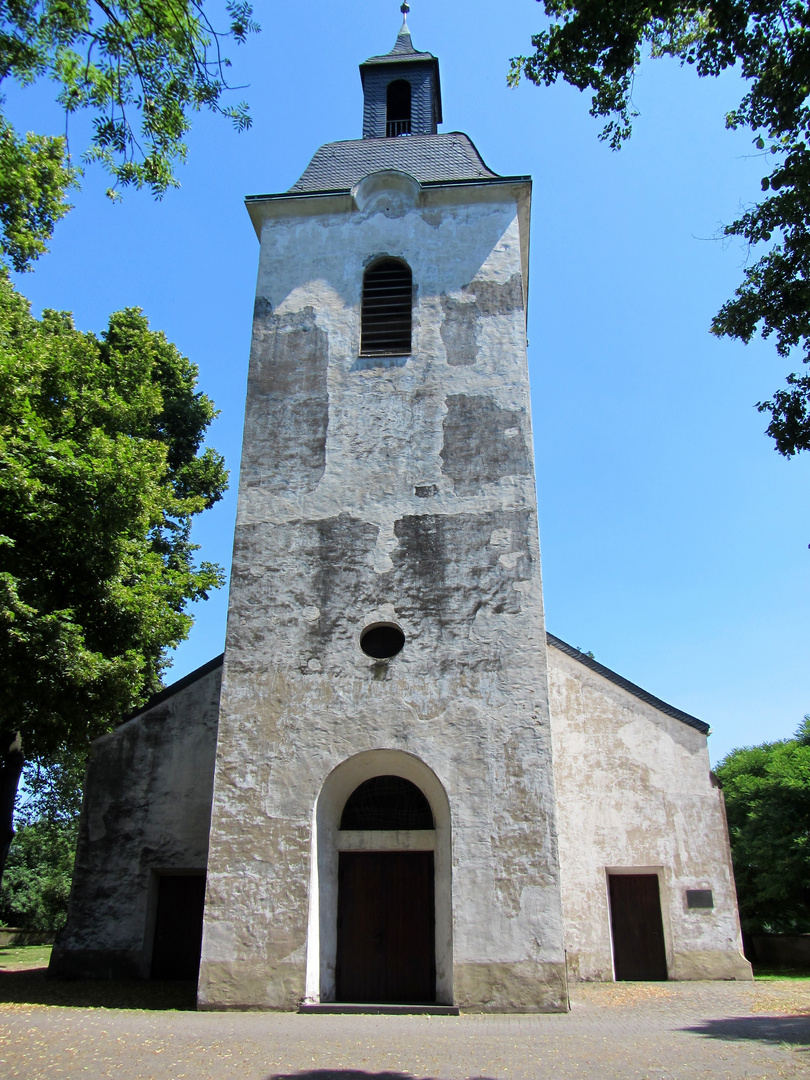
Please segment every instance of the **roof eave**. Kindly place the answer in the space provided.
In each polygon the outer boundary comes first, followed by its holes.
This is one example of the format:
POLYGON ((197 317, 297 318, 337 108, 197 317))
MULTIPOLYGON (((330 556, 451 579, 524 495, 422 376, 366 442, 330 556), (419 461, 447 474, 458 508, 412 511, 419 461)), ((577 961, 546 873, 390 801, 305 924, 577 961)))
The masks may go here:
POLYGON ((366 69, 389 66, 391 64, 414 63, 432 63, 434 67, 438 67, 438 58, 432 54, 428 53, 423 53, 416 52, 412 53, 389 54, 379 57, 372 57, 360 63, 359 66, 361 73, 366 69))
MULTIPOLYGON (((530 175, 518 175, 514 176, 498 176, 473 178, 420 181, 420 187, 427 188, 502 185, 521 183, 527 183, 531 185, 532 179, 530 175)), ((317 189, 302 191, 287 191, 279 193, 273 193, 249 195, 245 197, 246 205, 266 201, 273 201, 285 199, 298 199, 350 194, 351 187, 317 189)))
MULTIPOLYGON (((285 216, 289 214, 300 213, 339 213, 350 212, 355 206, 351 187, 307 191, 289 191, 281 193, 246 196, 245 204, 258 239, 261 240, 263 226, 269 218, 285 216), (279 207, 275 212, 269 212, 272 205, 279 207)), ((526 175, 420 181, 420 188, 427 193, 432 191, 468 189, 481 189, 493 191, 498 188, 513 188, 517 207, 519 227, 521 262, 524 292, 524 308, 528 319, 529 249, 532 178, 526 175)))
POLYGON ((711 731, 710 726, 703 721, 667 703, 646 691, 567 643, 547 632, 547 643, 557 649, 659 711, 686 724, 705 735, 709 735, 711 731))
POLYGON ((224 652, 152 695, 144 704, 123 717, 119 725, 112 734, 128 723, 139 718, 159 705, 169 700, 184 689, 197 682, 212 672, 222 667, 224 660, 224 652))

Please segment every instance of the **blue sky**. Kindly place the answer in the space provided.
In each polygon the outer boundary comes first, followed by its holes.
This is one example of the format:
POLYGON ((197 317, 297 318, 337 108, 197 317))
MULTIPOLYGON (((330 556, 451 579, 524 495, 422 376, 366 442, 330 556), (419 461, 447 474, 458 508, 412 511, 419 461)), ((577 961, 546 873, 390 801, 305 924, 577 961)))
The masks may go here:
MULTIPOLYGON (((810 459, 777 456, 753 405, 780 386, 789 367, 769 344, 719 341, 707 333, 711 317, 738 283, 749 255, 741 245, 716 239, 721 226, 756 198, 766 167, 745 133, 726 132, 723 117, 744 88, 735 72, 710 82, 661 60, 643 66, 633 89, 639 116, 632 139, 619 154, 600 143, 587 98, 570 87, 507 89, 508 58, 530 48, 529 37, 542 25, 542 7, 533 1, 414 0, 409 18, 415 45, 440 57, 445 122, 441 129, 467 131, 490 167, 501 174, 532 174, 534 182, 529 329, 540 524, 548 629, 646 689, 711 724, 710 751, 715 762, 733 747, 791 736, 810 704, 810 667, 807 662, 810 552, 810 459)), ((194 530, 204 557, 229 565, 258 244, 242 202, 246 194, 282 191, 294 183, 320 144, 361 134, 362 98, 357 63, 392 47, 401 19, 395 0, 284 4, 258 1, 255 12, 264 32, 230 54, 255 120, 251 131, 237 136, 222 119, 200 114, 189 140, 189 163, 178 172, 182 186, 156 205, 146 193, 127 192, 121 205, 105 201, 106 177, 89 169, 73 211, 58 227, 51 252, 17 282, 38 314, 44 306, 71 310, 80 329, 102 331, 112 310, 138 305, 200 367, 200 384, 221 409, 209 441, 226 455, 233 481, 228 496, 194 530)), ((227 600, 225 590, 197 608, 192 636, 177 652, 171 677, 185 674, 223 649, 227 600)), ((18 128, 59 133, 64 123, 44 87, 8 92, 7 111, 18 128)), ((70 128, 74 154, 82 150, 82 124, 70 128)))

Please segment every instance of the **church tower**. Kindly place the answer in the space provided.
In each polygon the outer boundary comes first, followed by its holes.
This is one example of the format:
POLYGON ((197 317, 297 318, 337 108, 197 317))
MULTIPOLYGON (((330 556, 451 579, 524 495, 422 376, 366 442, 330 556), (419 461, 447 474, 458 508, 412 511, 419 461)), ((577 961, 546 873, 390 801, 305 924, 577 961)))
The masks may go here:
POLYGON ((567 1008, 537 515, 526 350, 526 308, 531 180, 490 172, 466 134, 437 132, 442 118, 438 60, 415 49, 405 21, 392 50, 360 65, 364 96, 363 138, 322 146, 290 191, 247 199, 260 250, 214 785, 199 996, 200 1007, 311 1008, 343 1004, 423 1004, 477 1010, 555 1011, 567 1008))

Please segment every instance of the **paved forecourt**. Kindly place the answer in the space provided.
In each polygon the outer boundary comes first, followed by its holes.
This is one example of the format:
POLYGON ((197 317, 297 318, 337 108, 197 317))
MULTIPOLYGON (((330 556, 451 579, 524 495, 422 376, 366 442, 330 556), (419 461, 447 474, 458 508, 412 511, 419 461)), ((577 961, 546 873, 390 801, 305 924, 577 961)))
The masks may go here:
POLYGON ((189 1012, 47 1006, 18 1003, 0 1004, 0 1077, 31 1080, 114 1077, 123 1080, 267 1080, 278 1077, 317 1080, 468 1078, 576 1080, 699 1080, 749 1080, 810 1077, 810 983, 796 982, 624 984, 581 985, 573 989, 570 1015, 355 1016, 189 1012))

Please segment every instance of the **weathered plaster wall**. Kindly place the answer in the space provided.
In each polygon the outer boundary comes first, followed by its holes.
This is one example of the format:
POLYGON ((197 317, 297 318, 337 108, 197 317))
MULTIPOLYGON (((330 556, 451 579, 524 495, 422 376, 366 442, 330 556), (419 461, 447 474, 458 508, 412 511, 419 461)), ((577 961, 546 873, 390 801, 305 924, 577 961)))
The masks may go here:
POLYGON ((213 661, 208 672, 153 707, 128 721, 113 733, 94 741, 88 768, 67 925, 52 953, 51 970, 57 975, 99 977, 136 977, 149 975, 158 872, 202 870, 206 867, 222 664, 213 661))
POLYGON ((563 954, 525 332, 526 184, 420 190, 413 180, 394 180, 359 189, 356 199, 283 200, 265 205, 251 358, 217 760, 199 1002, 203 1006, 292 1008, 304 997, 315 803, 330 772, 353 755, 376 750, 404 751, 423 762, 445 790, 451 818, 453 996, 463 1007, 501 1009, 564 1008, 563 954), (363 269, 380 254, 401 257, 412 267, 415 292, 412 355, 393 358, 358 357, 363 269), (388 662, 374 662, 358 647, 361 630, 377 621, 397 621, 407 637, 403 651, 388 662))
POLYGON ((574 980, 613 980, 607 869, 635 869, 658 873, 670 979, 751 978, 750 966, 743 956, 722 794, 711 777, 705 734, 651 706, 556 648, 549 647, 549 679, 563 900, 569 973, 574 980), (712 889, 714 909, 687 909, 686 889, 712 889))

